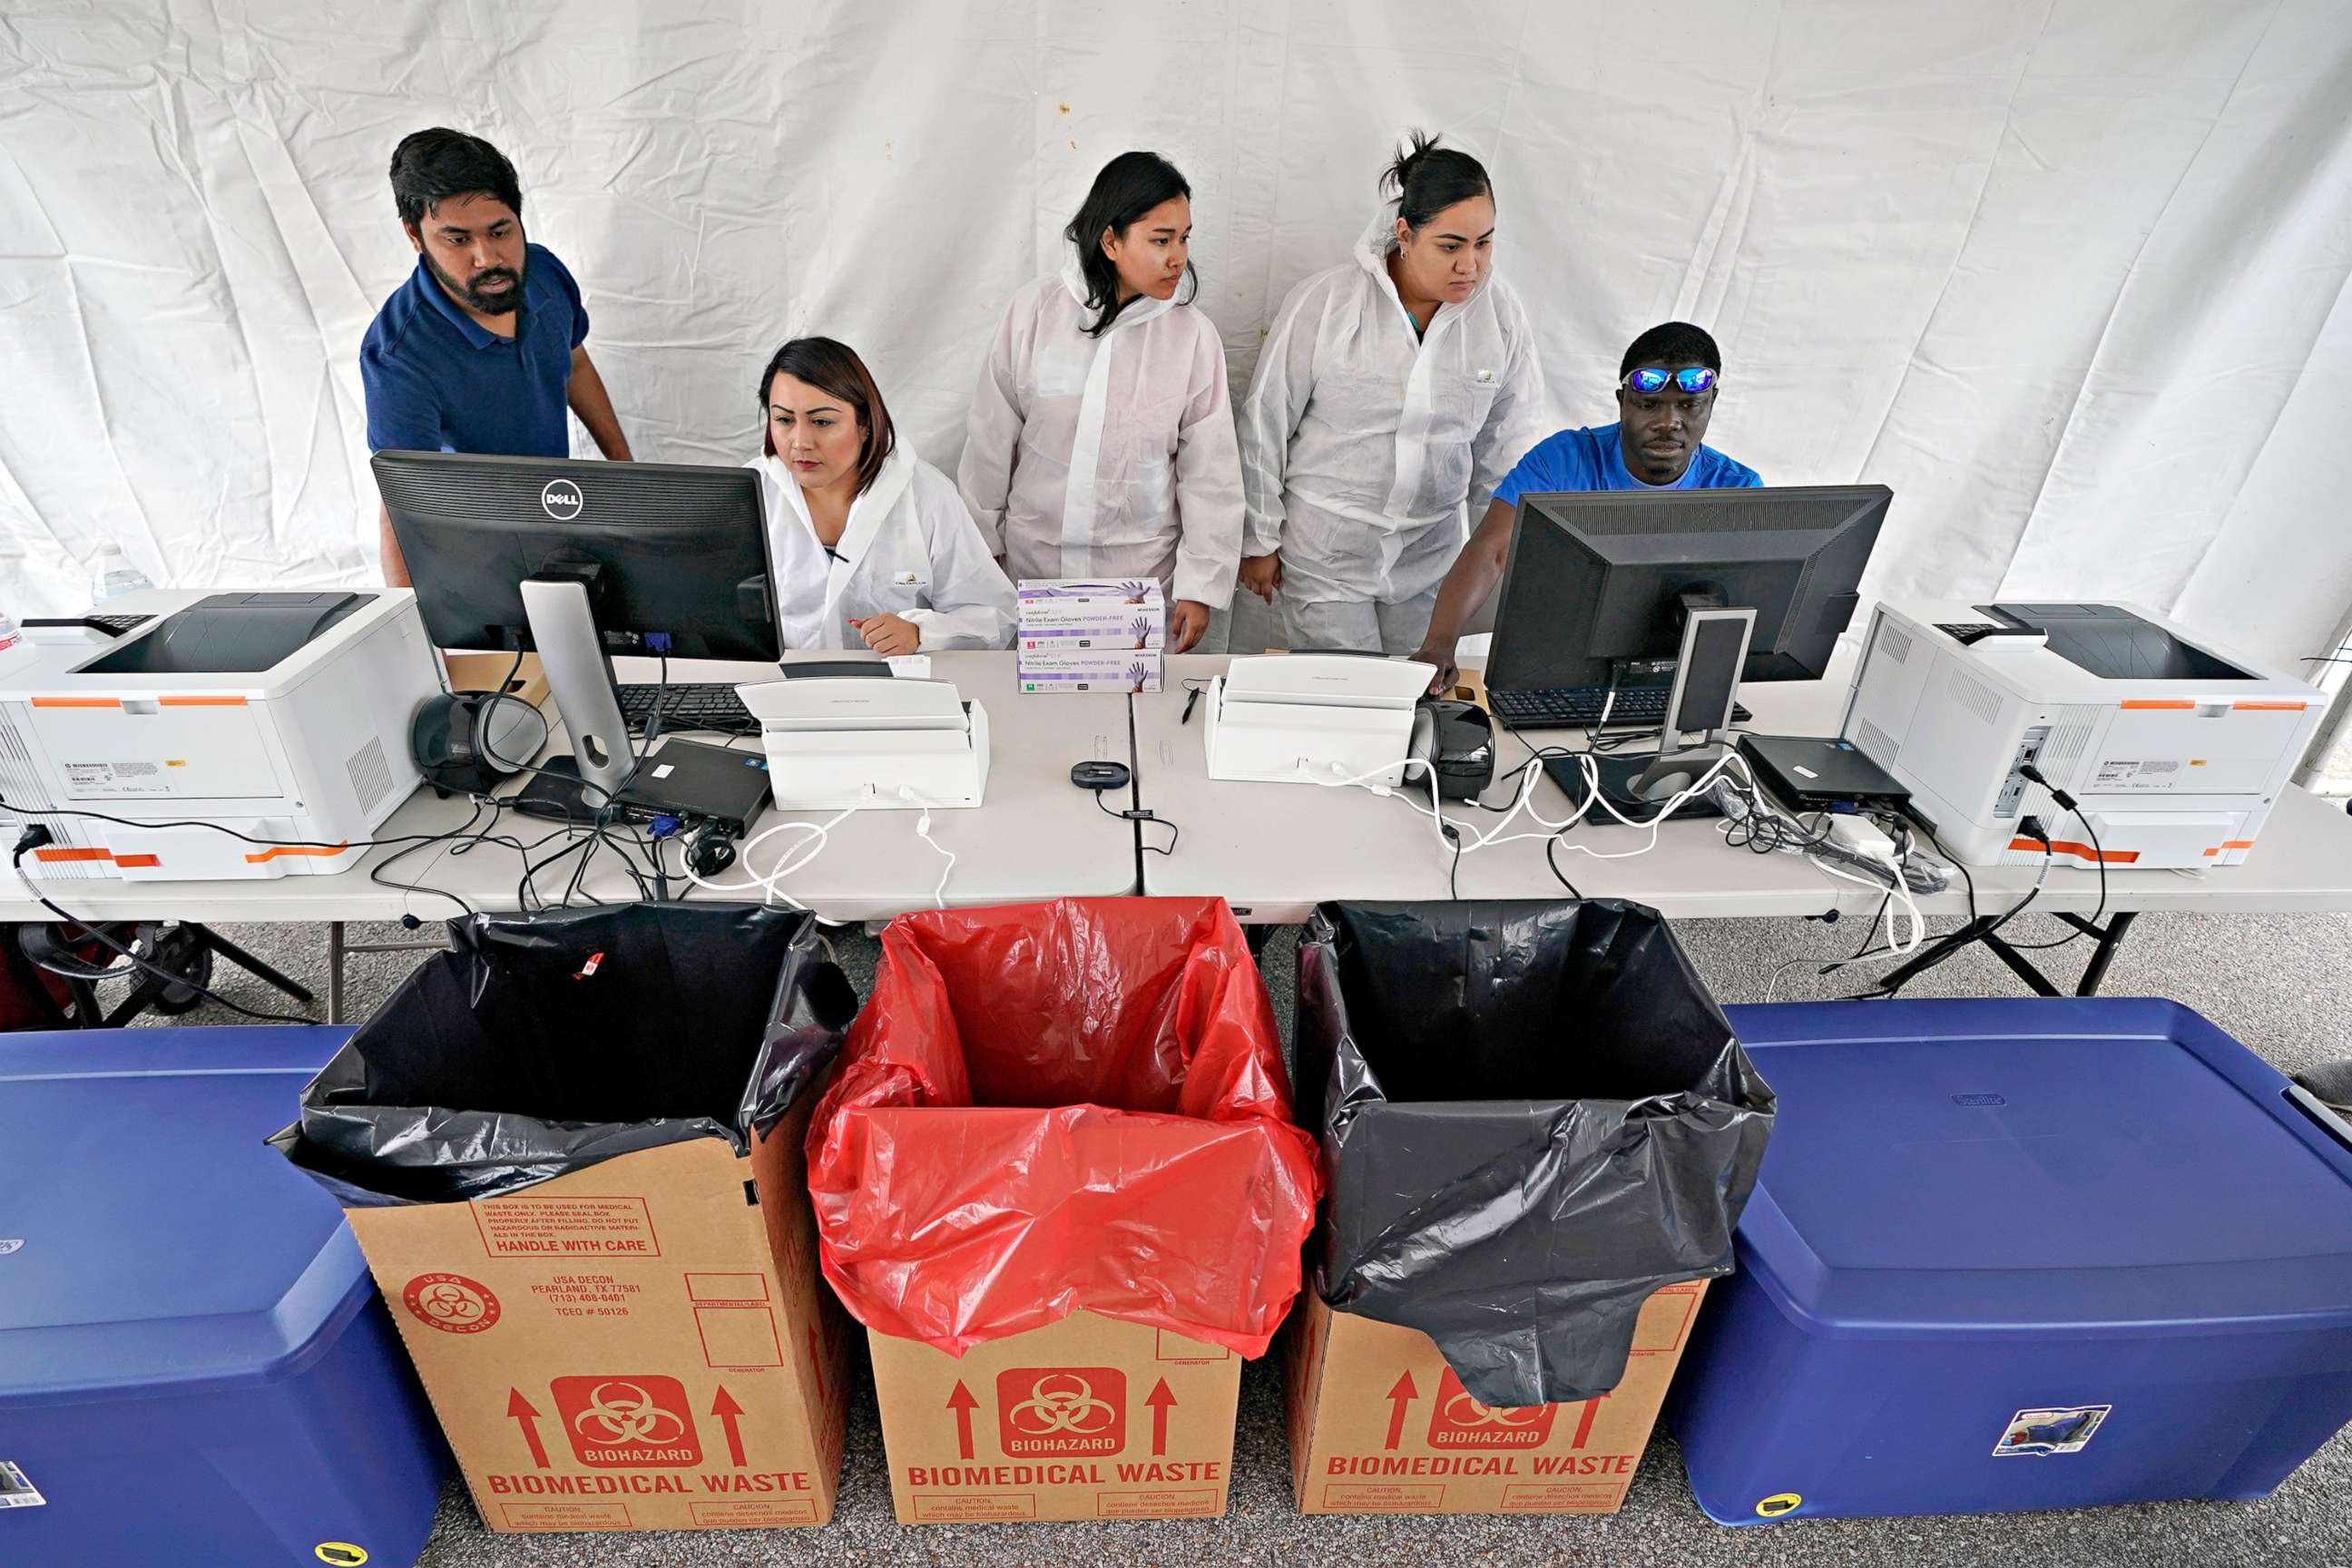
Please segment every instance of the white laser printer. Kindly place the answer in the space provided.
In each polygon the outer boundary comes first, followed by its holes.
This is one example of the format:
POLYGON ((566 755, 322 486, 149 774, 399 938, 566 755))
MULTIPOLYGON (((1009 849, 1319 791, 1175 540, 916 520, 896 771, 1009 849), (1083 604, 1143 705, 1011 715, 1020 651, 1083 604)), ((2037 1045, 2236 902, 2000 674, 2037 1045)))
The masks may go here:
POLYGON ((328 847, 363 840, 419 784, 408 740, 415 710, 440 689, 434 655, 410 590, 362 592, 144 592, 107 601, 106 616, 152 616, 120 637, 89 624, 33 625, 0 662, 0 864, 26 822, 46 824, 55 840, 23 858, 25 873, 41 879, 156 880, 254 879, 337 872, 357 863, 365 849, 328 847), (211 822, 265 843, 250 843, 205 827, 165 823, 211 822), (61 814, 55 807, 104 814, 121 822, 61 814))
POLYGON ((979 806, 983 801, 989 762, 988 718, 982 703, 964 703, 951 681, 887 677, 795 678, 737 687, 739 697, 760 725, 771 793, 781 810, 979 806))
POLYGON ((1428 663, 1347 655, 1286 654, 1236 658, 1206 689, 1204 742, 1209 777, 1221 780, 1394 785, 1404 781, 1416 705, 1435 672, 1428 663))
POLYGON ((2038 863, 2042 845, 2019 831, 2022 817, 2038 816, 2058 856, 2076 863, 2148 868, 2202 868, 2242 862, 2325 714, 2326 697, 2312 686, 2223 650, 2147 612, 2105 604, 1910 602, 1880 605, 1870 626, 1841 732, 1906 786, 1950 853, 1973 865, 2038 863), (2028 764, 2074 798, 2088 828, 2019 771, 2028 764))

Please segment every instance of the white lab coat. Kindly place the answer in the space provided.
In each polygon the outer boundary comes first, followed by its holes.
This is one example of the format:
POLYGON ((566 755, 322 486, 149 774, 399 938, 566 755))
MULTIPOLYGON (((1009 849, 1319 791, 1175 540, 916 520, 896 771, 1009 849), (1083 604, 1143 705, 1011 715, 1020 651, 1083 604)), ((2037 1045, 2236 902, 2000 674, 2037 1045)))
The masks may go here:
POLYGON ((1168 596, 1224 608, 1234 586, 1243 527, 1241 477, 1222 344, 1213 323, 1186 302, 1145 298, 1131 303, 1099 339, 1081 330, 1094 315, 1075 258, 1057 276, 1040 279, 1017 293, 1006 310, 978 379, 958 475, 959 487, 989 543, 1004 555, 1013 578, 1158 578, 1168 596))
POLYGON ((786 649, 858 650, 866 645, 847 621, 892 612, 920 628, 919 651, 1008 647, 1016 616, 1016 595, 947 476, 901 447, 888 458, 871 486, 856 499, 834 558, 818 541, 801 488, 782 460, 764 455, 747 465, 761 475, 782 639, 786 649))
POLYGON ((1240 412, 1239 436, 1247 516, 1244 555, 1281 552, 1285 595, 1305 601, 1408 601, 1441 582, 1465 540, 1465 514, 1479 517, 1512 465, 1548 431, 1541 374, 1530 324, 1517 297, 1492 269, 1467 301, 1443 304, 1419 340, 1386 269, 1398 210, 1391 202, 1365 232, 1351 261, 1307 279, 1289 293, 1274 321, 1240 412))

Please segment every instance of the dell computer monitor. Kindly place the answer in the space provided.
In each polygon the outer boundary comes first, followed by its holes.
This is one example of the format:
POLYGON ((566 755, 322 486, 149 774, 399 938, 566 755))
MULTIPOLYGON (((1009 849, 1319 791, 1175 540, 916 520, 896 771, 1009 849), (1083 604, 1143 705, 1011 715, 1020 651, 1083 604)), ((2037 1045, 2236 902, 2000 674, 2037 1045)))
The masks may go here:
POLYGON ((677 658, 775 661, 782 655, 770 590, 770 553, 756 472, 748 468, 385 451, 371 462, 429 636, 444 648, 509 650, 537 647, 520 584, 534 580, 579 580, 585 587, 596 627, 609 653, 667 652, 677 658))
POLYGON ((535 779, 570 816, 583 797, 591 808, 621 807, 637 765, 614 683, 610 655, 646 652, 684 658, 777 661, 781 652, 758 475, 745 468, 383 451, 371 464, 428 633, 439 647, 536 650, 574 752, 570 759, 551 760, 535 779), (569 770, 590 793, 566 792, 551 776, 569 770))
POLYGON ((1753 608, 1756 621, 1739 679, 1752 680, 1820 679, 1859 602, 1858 584, 1892 497, 1884 486, 1532 494, 1521 498, 1513 543, 1507 561, 1486 682, 1496 691, 1661 686, 1672 680, 1688 607, 1753 608))

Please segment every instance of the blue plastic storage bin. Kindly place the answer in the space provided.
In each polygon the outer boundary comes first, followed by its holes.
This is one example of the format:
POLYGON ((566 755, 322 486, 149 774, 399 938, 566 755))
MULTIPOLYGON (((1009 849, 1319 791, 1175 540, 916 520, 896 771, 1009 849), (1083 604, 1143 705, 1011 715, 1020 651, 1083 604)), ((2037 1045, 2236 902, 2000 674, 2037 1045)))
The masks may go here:
POLYGON ((2285 1079, 2197 1014, 2168 1002, 2092 998, 1782 1005, 1725 1009, 1752 1060, 1780 1094, 1780 1120, 1735 1239, 1736 1276, 1714 1286, 1666 1406, 1700 1507, 1717 1521, 2028 1510, 2168 1499, 2264 1497, 2352 1415, 2352 1152, 2292 1100, 2285 1079))
POLYGON ((409 1564, 422 1549, 450 1461, 446 1448, 337 1204, 262 1142, 290 1117, 302 1086, 350 1035, 346 1028, 237 1027, 0 1036, 0 1564, 25 1568, 319 1568, 320 1563, 409 1564))

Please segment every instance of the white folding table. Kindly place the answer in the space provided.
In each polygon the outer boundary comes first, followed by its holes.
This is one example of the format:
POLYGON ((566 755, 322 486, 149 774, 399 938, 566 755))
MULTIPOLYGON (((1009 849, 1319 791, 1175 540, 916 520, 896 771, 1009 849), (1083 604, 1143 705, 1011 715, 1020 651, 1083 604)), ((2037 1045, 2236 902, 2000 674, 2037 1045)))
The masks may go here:
MULTIPOLYGON (((872 921, 933 905, 935 890, 947 905, 988 905, 1072 895, 1125 895, 1139 891, 1135 828, 1114 809, 1134 804, 1132 787, 1102 804, 1070 783, 1070 766, 1086 759, 1131 763, 1129 713, 1123 693, 1022 696, 1009 651, 931 655, 931 673, 987 707, 992 742, 984 805, 931 811, 930 845, 916 834, 918 810, 859 810, 832 827, 826 847, 775 889, 834 922, 872 921), (942 889, 945 851, 957 857, 942 889)), ((41 889, 74 916, 97 921, 171 920, 206 922, 316 921, 329 925, 330 1018, 341 1020, 343 956, 439 943, 348 943, 342 927, 352 921, 439 921, 471 910, 507 912, 524 907, 524 858, 508 846, 463 838, 420 846, 414 838, 458 832, 476 812, 472 803, 421 789, 377 830, 378 847, 352 870, 252 881, 128 882, 107 879, 42 880, 41 889)), ((771 871, 807 838, 801 833, 777 833, 714 879, 730 891, 709 891, 673 876, 672 897, 761 899, 751 875, 771 871)), ((638 896, 614 849, 598 849, 576 893, 610 903, 638 896)), ((671 660, 670 678, 680 684, 775 679, 775 666, 671 660)), ((17 884, 0 889, 0 921, 45 921, 54 918, 17 884)), ((533 902, 558 903, 572 889, 572 858, 538 873, 533 902)), ((560 831, 560 825, 503 812, 497 831, 527 844, 560 831)), ((770 813, 751 825, 752 837, 783 822, 824 822, 833 813, 770 813)), ((623 682, 655 679, 653 660, 616 660, 623 682)), ((543 856, 564 847, 557 837, 536 851, 543 856)), ((560 727, 547 750, 566 750, 560 727)), ((756 753, 756 739, 734 742, 756 753)))
MULTIPOLYGON (((1381 796, 1363 787, 1212 781, 1207 774, 1200 704, 1184 722, 1188 689, 1223 671, 1227 658, 1187 656, 1169 658, 1163 691, 1133 698, 1141 804, 1181 828, 1173 854, 1144 856, 1144 890, 1151 895, 1224 895, 1243 920, 1278 924, 1302 921, 1318 901, 1446 899, 1453 850, 1437 834, 1418 786, 1381 796)), ((1636 900, 1671 918, 1806 916, 1873 910, 1878 898, 1867 888, 1834 878, 1800 855, 1755 853, 1726 844, 1719 819, 1671 820, 1656 829, 1584 824, 1567 834, 1547 865, 1545 829, 1524 814, 1505 833, 1530 836, 1463 855, 1453 886, 1465 900, 1567 897, 1563 877, 1581 896, 1636 900)), ((2244 865, 2200 873, 2108 868, 2105 910, 2083 990, 2095 990, 2133 916, 2141 911, 2310 912, 2352 910, 2352 818, 2300 788, 2289 787, 2244 865)), ((1834 733, 1847 687, 1839 666, 1826 681, 1744 684, 1739 694, 1759 733, 1834 733)), ((2062 865, 2051 868, 2032 908, 2080 920, 2099 906, 2099 873, 2062 865)), ((1973 868, 1977 909, 1988 923, 2034 884, 2036 867, 1973 868)), ((1528 759, 1531 747, 1583 745, 1580 731, 1497 731, 1497 774, 1528 759)), ((1549 775, 1537 785, 1533 811, 1553 823, 1566 820, 1571 800, 1549 775)), ((1502 816, 1449 801, 1445 814, 1467 837, 1487 832, 1502 816)), ((1916 899, 1924 914, 1969 914, 1968 896, 1958 880, 1946 893, 1916 899)), ((1517 797, 1498 784, 1485 798, 1500 805, 1517 797)))

